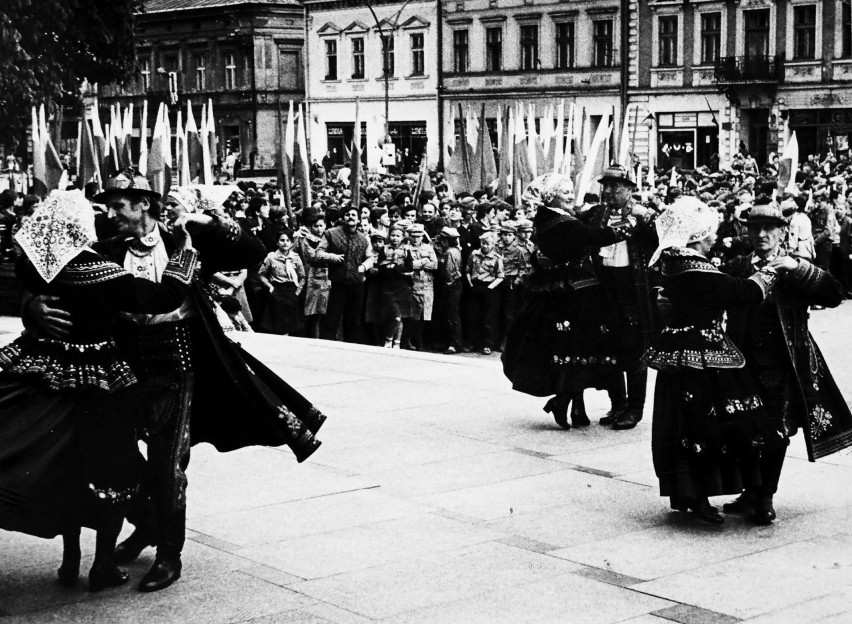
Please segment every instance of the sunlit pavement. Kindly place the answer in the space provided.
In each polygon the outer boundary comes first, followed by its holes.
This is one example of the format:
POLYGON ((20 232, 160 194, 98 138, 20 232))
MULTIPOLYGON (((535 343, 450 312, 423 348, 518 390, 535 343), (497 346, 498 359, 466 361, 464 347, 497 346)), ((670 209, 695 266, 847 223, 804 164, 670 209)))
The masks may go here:
MULTIPOLYGON (((650 405, 637 429, 617 433, 596 424, 608 406, 603 392, 586 395, 593 426, 568 432, 558 428, 540 408, 544 401, 513 392, 501 372, 499 358, 445 356, 264 335, 239 335, 244 345, 305 394, 330 416, 319 436, 324 446, 307 462, 298 466, 288 449, 252 448, 221 455, 205 444, 194 449, 190 469, 188 537, 182 578, 169 589, 153 594, 139 594, 134 587, 154 559, 150 549, 130 567, 130 585, 89 595, 84 578, 76 590, 62 589, 54 583, 62 543, 0 532, 0 616, 3 622, 285 622, 289 623, 360 622, 604 623, 852 622, 852 454, 844 452, 809 465, 800 435, 788 456, 776 502, 778 521, 760 529, 733 515, 720 527, 705 525, 672 511, 658 495, 650 454, 650 405)), ((846 396, 851 398, 852 302, 837 309, 813 312, 812 330, 846 396)), ((0 319, 0 340, 8 341, 21 329, 18 319, 0 319)), ((84 572, 94 549, 92 533, 86 533, 84 572)))

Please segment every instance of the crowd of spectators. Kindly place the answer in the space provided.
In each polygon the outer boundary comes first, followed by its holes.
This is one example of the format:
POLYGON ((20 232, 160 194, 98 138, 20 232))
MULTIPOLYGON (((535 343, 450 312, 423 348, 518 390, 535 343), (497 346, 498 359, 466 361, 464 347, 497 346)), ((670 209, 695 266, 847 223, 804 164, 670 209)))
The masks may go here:
MULTIPOLYGON (((498 199, 490 189, 454 195, 440 173, 432 173, 428 190, 416 193, 417 174, 367 174, 361 184, 360 197, 352 198, 348 177, 319 169, 311 184, 312 205, 302 210, 297 188, 289 212, 275 182, 238 181, 231 196, 217 210, 230 216, 261 240, 269 252, 265 261, 253 270, 215 276, 215 288, 221 307, 237 329, 347 341, 414 350, 491 353, 502 348, 506 332, 523 301, 524 279, 537 260, 531 219, 524 206, 515 206, 512 198, 498 199)), ((749 155, 738 153, 729 166, 655 172, 656 184, 634 193, 635 205, 660 212, 681 194, 695 195, 719 211, 719 239, 712 253, 718 263, 751 250, 744 222, 750 208, 761 195, 771 195, 790 219, 788 248, 834 274, 852 297, 852 162, 848 153, 808 156, 797 170, 793 193, 778 190, 779 158, 772 154, 762 169, 749 155)), ((20 254, 12 237, 41 199, 7 190, 0 193, 0 249, 6 262, 13 262, 20 254)), ((599 202, 599 197, 588 193, 579 207, 578 214, 599 202)), ((99 220, 99 236, 111 234, 105 216, 99 220)))

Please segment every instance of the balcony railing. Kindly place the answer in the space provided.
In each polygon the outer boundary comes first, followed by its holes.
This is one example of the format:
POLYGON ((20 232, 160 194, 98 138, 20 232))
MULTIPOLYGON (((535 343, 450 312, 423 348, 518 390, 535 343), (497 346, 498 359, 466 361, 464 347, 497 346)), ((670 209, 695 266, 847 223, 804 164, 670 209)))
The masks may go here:
POLYGON ((779 55, 774 57, 762 56, 736 56, 720 57, 715 63, 715 81, 720 84, 751 84, 758 83, 767 84, 783 82, 784 73, 784 57, 779 55))

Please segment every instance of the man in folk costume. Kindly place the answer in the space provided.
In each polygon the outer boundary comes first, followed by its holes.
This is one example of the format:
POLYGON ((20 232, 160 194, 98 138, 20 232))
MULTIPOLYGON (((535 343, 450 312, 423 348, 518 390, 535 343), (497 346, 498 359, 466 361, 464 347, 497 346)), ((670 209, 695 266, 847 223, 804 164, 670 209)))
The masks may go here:
POLYGON ((620 323, 619 331, 622 355, 621 360, 627 384, 619 383, 608 389, 613 409, 599 422, 617 429, 629 429, 635 427, 643 416, 647 384, 647 368, 640 360, 647 347, 655 326, 651 292, 651 275, 647 263, 657 245, 657 237, 652 223, 656 214, 635 203, 632 198, 635 185, 624 167, 613 165, 606 169, 599 181, 602 186, 605 203, 591 208, 583 218, 592 225, 614 227, 626 221, 634 225, 632 237, 601 249, 594 257, 596 271, 610 303, 615 307, 620 323))
MULTIPOLYGON (((826 271, 802 258, 797 258, 798 266, 780 279, 775 290, 762 304, 734 307, 728 310, 728 333, 745 355, 747 368, 751 370, 762 399, 771 417, 777 420, 777 428, 781 435, 772 448, 764 450, 759 461, 761 486, 746 490, 738 499, 725 505, 724 510, 729 513, 751 513, 752 521, 760 525, 770 524, 776 517, 773 502, 790 438, 801 428, 804 434, 810 462, 852 445, 852 415, 808 329, 809 306, 837 307, 843 299, 843 289, 840 283, 826 271)), ((773 260, 786 254, 782 241, 787 237, 787 222, 779 206, 773 202, 753 206, 748 218, 748 226, 754 252, 731 260, 723 269, 737 277, 748 277, 773 260)))
MULTIPOLYGON (((230 220, 196 212, 199 207, 213 209, 216 202, 199 192, 175 193, 185 210, 180 219, 192 236, 203 263, 202 271, 194 277, 190 296, 173 312, 157 315, 123 314, 115 330, 117 344, 141 382, 149 402, 140 406, 139 425, 149 452, 143 487, 148 495, 126 514, 137 530, 115 550, 116 563, 132 562, 149 544, 158 547, 155 561, 139 585, 140 591, 156 591, 168 587, 181 576, 181 552, 185 541, 187 469, 191 445, 207 441, 223 452, 251 445, 290 446, 300 463, 320 446, 313 436, 325 419, 306 399, 258 361, 226 337, 218 321, 205 279, 220 271, 237 270, 258 264, 267 255, 261 242, 230 220)), ((150 190, 146 179, 128 170, 107 181, 104 191, 93 199, 106 205, 119 235, 92 245, 100 253, 136 276, 159 282, 175 240, 160 222, 160 195, 150 190)), ((56 335, 68 321, 59 304, 35 297, 23 313, 45 331, 56 335)))

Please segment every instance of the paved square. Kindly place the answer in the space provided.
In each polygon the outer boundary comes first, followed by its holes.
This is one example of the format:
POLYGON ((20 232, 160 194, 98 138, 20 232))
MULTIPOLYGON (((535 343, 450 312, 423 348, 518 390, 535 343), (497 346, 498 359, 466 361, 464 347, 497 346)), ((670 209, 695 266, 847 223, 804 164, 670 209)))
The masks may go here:
MULTIPOLYGON (((586 430, 560 431, 540 409, 543 401, 512 392, 501 371, 498 357, 444 356, 264 335, 239 335, 242 343, 328 413, 330 419, 319 435, 325 445, 306 463, 298 466, 288 449, 252 448, 221 455, 205 444, 194 449, 189 472, 188 538, 181 581, 157 594, 139 594, 134 587, 154 557, 150 550, 128 568, 133 579, 127 586, 97 594, 59 588, 54 582, 62 543, 0 532, 0 622, 114 622, 295 623, 574 623, 687 624, 852 622, 852 453, 844 452, 809 465, 799 436, 788 458, 776 503, 779 519, 773 526, 757 528, 733 516, 719 529, 670 512, 657 491, 650 453, 650 409, 636 430, 615 433, 594 424, 586 430)), ((852 302, 813 314, 812 329, 845 395, 852 398, 852 335, 846 330, 852 302)), ((593 423, 608 408, 605 394, 589 392, 587 402, 593 423)), ((0 319, 0 341, 8 341, 21 329, 18 319, 0 319)), ((94 539, 85 533, 83 569, 90 565, 94 539)))

